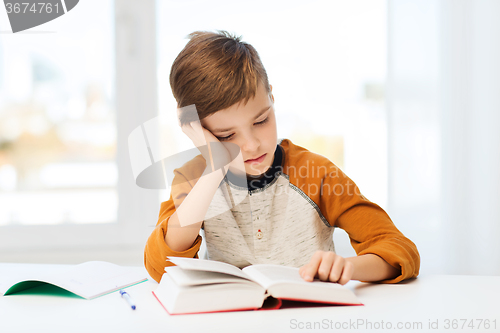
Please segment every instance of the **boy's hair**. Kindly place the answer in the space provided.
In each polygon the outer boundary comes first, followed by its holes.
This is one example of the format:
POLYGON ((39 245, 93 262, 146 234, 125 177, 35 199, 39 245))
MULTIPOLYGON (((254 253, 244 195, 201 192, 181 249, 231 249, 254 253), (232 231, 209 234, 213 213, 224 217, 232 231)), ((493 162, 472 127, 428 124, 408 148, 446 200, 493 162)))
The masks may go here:
POLYGON ((196 31, 189 35, 190 40, 176 58, 172 66, 170 74, 170 85, 179 109, 194 104, 197 111, 197 116, 191 112, 183 112, 179 115, 181 126, 197 119, 201 120, 212 114, 242 101, 246 104, 249 100, 255 96, 259 84, 262 84, 269 94, 270 90, 267 74, 257 52, 253 46, 241 41, 241 37, 234 36, 225 31, 210 32, 196 31))

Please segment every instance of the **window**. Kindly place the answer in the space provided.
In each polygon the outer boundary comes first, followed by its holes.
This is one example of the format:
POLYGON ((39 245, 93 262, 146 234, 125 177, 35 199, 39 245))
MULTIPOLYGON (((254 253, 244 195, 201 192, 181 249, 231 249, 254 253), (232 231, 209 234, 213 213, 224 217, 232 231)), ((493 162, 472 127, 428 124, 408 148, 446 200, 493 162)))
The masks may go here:
MULTIPOLYGON (((79 3, 76 11, 39 27, 34 31, 29 30, 15 34, 0 34, 0 188, 0 225, 33 225, 116 222, 117 210, 116 122, 114 100, 114 38, 113 1, 97 2, 79 3), (86 24, 92 15, 92 26, 86 24)), ((7 19, 2 21, 2 32, 10 29, 7 19)))
POLYGON ((17 34, 7 33, 10 29, 5 11, 0 10, 0 94, 0 253, 4 261, 33 261, 71 263, 88 260, 111 260, 118 263, 140 264, 145 241, 155 223, 158 210, 157 193, 140 189, 135 184, 130 168, 127 143, 127 138, 131 131, 145 121, 157 115, 155 71, 155 41, 154 3, 90 0, 81 2, 70 12, 41 26, 17 34))

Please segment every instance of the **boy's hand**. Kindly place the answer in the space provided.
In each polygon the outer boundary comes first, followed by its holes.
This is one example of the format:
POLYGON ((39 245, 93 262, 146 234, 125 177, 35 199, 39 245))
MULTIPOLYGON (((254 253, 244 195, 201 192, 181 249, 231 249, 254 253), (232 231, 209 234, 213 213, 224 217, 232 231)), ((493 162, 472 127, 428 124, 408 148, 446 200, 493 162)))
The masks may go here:
POLYGON ((325 281, 336 282, 342 285, 346 284, 352 278, 354 271, 354 267, 351 262, 348 261, 344 258, 338 255, 333 252, 317 251, 312 257, 309 263, 303 266, 299 269, 299 273, 304 280, 311 282, 317 276, 320 280, 325 281))
POLYGON ((208 130, 201 125, 200 121, 194 121, 192 122, 181 126, 182 131, 186 134, 200 151, 207 163, 207 167, 211 166, 213 171, 230 164, 231 160, 231 155, 227 148, 208 130), (208 147, 210 144, 210 150, 208 147))

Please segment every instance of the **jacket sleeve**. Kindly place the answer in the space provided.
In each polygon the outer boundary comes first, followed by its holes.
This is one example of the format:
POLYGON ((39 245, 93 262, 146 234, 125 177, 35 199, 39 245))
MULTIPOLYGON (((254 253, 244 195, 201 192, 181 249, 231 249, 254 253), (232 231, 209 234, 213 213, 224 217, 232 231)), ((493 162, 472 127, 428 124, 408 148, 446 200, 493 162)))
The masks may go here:
POLYGON ((402 234, 396 227, 388 215, 381 207, 365 198, 360 192, 356 184, 343 173, 337 166, 336 173, 332 173, 323 179, 323 187, 324 193, 321 199, 320 209, 325 212, 331 225, 341 228, 349 235, 351 244, 358 255, 375 254, 383 259, 392 266, 400 270, 400 275, 393 279, 380 281, 382 283, 395 283, 417 276, 419 272, 420 258, 417 248, 414 243, 402 234), (325 191, 325 184, 328 184, 329 192, 325 191))
POLYGON ((167 256, 174 256, 183 257, 198 258, 198 253, 202 240, 202 236, 198 235, 191 247, 186 250, 181 252, 175 251, 169 248, 165 241, 165 237, 168 226, 168 220, 175 211, 175 207, 172 198, 171 199, 161 204, 160 215, 159 220, 155 228, 149 237, 146 244, 144 254, 144 263, 147 270, 151 277, 158 282, 159 282, 164 272, 165 267, 173 265, 172 263, 166 261, 167 256))
POLYGON ((197 179, 190 178, 185 176, 178 169, 174 169, 174 176, 170 199, 161 204, 158 222, 155 228, 149 237, 146 244, 144 252, 144 261, 145 267, 152 278, 158 282, 161 280, 165 267, 175 265, 166 261, 167 256, 172 256, 198 258, 198 252, 202 243, 202 238, 199 234, 189 249, 181 252, 172 250, 165 242, 165 237, 168 227, 168 223, 170 218, 174 213, 176 209, 182 202, 194 185, 197 179))

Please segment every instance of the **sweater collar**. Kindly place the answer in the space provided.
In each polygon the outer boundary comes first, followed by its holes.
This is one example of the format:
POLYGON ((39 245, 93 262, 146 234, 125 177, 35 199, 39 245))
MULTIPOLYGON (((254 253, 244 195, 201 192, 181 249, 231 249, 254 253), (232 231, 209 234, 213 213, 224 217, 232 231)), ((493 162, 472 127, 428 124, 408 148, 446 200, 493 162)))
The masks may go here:
POLYGON ((273 162, 269 169, 261 175, 257 176, 247 176, 245 180, 235 175, 229 171, 226 175, 226 177, 230 184, 234 185, 238 187, 242 187, 246 186, 250 192, 251 191, 264 188, 269 184, 273 182, 279 175, 283 169, 284 156, 284 152, 282 147, 278 144, 275 149, 273 162))

